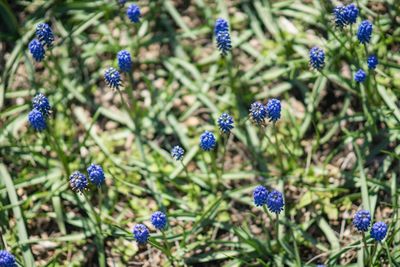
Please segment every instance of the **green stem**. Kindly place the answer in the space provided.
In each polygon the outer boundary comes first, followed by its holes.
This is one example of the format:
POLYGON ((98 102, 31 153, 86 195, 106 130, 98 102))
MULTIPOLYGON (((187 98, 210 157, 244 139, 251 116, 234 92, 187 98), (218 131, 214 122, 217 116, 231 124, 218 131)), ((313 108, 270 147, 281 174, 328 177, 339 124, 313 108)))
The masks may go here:
POLYGON ((227 150, 226 148, 230 134, 229 132, 226 137, 225 139, 224 137, 223 145, 224 143, 223 147, 223 151, 220 170, 218 181, 218 182, 222 181, 222 177, 224 172, 225 160, 226 150, 227 150))
POLYGON ((162 229, 161 233, 162 231, 163 239, 164 239, 165 251, 167 255, 166 255, 168 259, 172 266, 174 266, 174 257, 172 255, 171 251, 171 247, 167 239, 165 232, 162 229))
POLYGON ((282 153, 279 145, 277 130, 277 129, 275 122, 273 126, 274 130, 275 142, 276 148, 278 155, 281 171, 284 172, 284 166, 282 153))
POLYGON ((365 238, 365 234, 366 233, 362 232, 362 236, 364 247, 365 253, 364 258, 368 259, 365 261, 364 262, 368 263, 369 255, 367 244, 366 237, 365 238))
POLYGON ((388 258, 389 262, 389 266, 397 266, 397 264, 395 265, 393 264, 391 254, 390 256, 390 251, 386 241, 385 240, 384 246, 387 253, 388 258))
POLYGON ((54 128, 52 129, 47 129, 47 131, 49 138, 49 144, 55 151, 57 155, 57 156, 61 162, 65 172, 66 176, 69 177, 70 173, 70 171, 68 163, 68 159, 66 158, 66 154, 64 153, 59 145, 55 136, 54 128))

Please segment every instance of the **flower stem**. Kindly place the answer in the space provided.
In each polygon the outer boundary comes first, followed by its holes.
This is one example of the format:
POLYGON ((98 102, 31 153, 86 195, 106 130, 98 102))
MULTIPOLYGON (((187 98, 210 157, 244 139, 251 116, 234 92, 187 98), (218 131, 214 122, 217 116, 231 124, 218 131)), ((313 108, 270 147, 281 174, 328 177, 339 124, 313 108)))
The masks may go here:
POLYGON ((368 250, 367 243, 366 239, 365 234, 366 233, 362 232, 362 237, 364 246, 365 254, 366 255, 364 255, 367 260, 366 263, 367 263, 369 258, 369 254, 368 250))
POLYGON ((174 264, 174 257, 172 255, 171 251, 171 247, 168 241, 164 230, 161 230, 163 236, 165 248, 166 255, 168 259, 172 266, 176 266, 174 264))

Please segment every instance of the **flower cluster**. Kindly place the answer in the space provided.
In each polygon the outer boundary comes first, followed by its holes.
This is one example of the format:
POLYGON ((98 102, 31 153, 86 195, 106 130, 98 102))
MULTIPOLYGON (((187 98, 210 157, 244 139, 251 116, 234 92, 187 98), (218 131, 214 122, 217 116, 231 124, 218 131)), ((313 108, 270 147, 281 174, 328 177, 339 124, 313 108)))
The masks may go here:
POLYGON ((263 105, 262 103, 257 101, 251 104, 249 111, 250 111, 250 118, 255 124, 260 125, 264 125, 266 119, 268 118, 268 120, 275 123, 276 121, 280 119, 281 115, 281 105, 280 100, 276 99, 270 99, 267 103, 267 105, 263 105))
POLYGON ((171 155, 173 159, 174 158, 177 161, 182 160, 183 156, 184 156, 184 152, 185 152, 183 148, 177 145, 176 147, 175 145, 171 151, 171 155))
POLYGON ((127 9, 126 14, 131 22, 136 23, 138 23, 140 20, 141 15, 141 11, 138 5, 134 4, 130 4, 127 9))
POLYGON ((318 70, 322 70, 325 64, 325 55, 324 50, 316 46, 312 48, 311 48, 309 52, 309 59, 310 57, 309 63, 312 68, 318 70))
POLYGON ((337 28, 343 29, 346 25, 353 24, 355 23, 359 13, 358 8, 353 4, 349 4, 351 5, 343 6, 338 6, 333 9, 333 12, 335 24, 337 28))
MULTIPOLYGON (((146 244, 150 236, 150 233, 148 228, 143 224, 136 224, 133 229, 132 232, 134 238, 138 244, 138 245, 142 245, 146 244)), ((164 230, 167 226, 167 215, 161 211, 157 211, 152 214, 150 219, 153 226, 158 230, 164 230)))
MULTIPOLYGON (((88 181, 86 176, 80 172, 79 171, 75 171, 70 175, 69 179, 72 190, 78 192, 82 192, 88 188, 88 181)), ((105 179, 105 175, 101 165, 91 164, 87 169, 88 176, 91 183, 98 187, 102 185, 104 183, 105 179)))
POLYGON ((386 235, 388 230, 388 226, 383 222, 377 222, 373 224, 373 225, 370 232, 370 236, 375 240, 379 242, 380 242, 384 239, 386 235))
POLYGON ((266 205, 270 212, 272 212, 278 214, 283 210, 285 204, 284 200, 283 195, 281 192, 274 190, 270 192, 263 186, 260 185, 255 188, 253 192, 253 196, 254 202, 256 206, 261 206, 266 205))
POLYGON ((113 89, 119 90, 120 87, 122 83, 120 74, 115 68, 111 67, 110 67, 105 71, 104 76, 105 81, 108 86, 113 89))
POLYGON ((229 26, 228 22, 224 19, 222 18, 218 18, 215 23, 214 30, 214 34, 216 39, 217 47, 222 55, 226 55, 231 49, 232 48, 231 43, 231 39, 229 31, 229 26))
POLYGON ((117 53, 117 55, 118 65, 121 71, 124 72, 130 72, 132 68, 132 61, 130 53, 126 50, 122 50, 117 53))
POLYGON ((216 139, 213 133, 208 131, 204 131, 204 132, 200 137, 200 146, 202 150, 207 151, 213 150, 216 145, 216 139))
POLYGON ((226 113, 223 113, 218 119, 217 121, 220 131, 225 134, 229 134, 234 127, 234 122, 233 117, 226 113))
POLYGON ((29 112, 28 117, 28 121, 31 126, 34 130, 39 131, 39 132, 45 130, 47 126, 46 120, 51 112, 51 107, 49 103, 48 98, 44 95, 40 93, 39 92, 32 100, 33 109, 29 112))
POLYGON ((0 267, 15 267, 17 266, 15 258, 11 253, 5 250, 0 250, 0 267))
MULTIPOLYGON (((367 232, 371 224, 371 215, 369 211, 365 210, 360 210, 355 213, 355 214, 353 218, 353 224, 358 231, 363 232, 367 232)), ((379 242, 380 242, 386 237, 388 229, 388 227, 386 223, 380 221, 373 224, 370 231, 370 236, 375 240, 379 242)))
POLYGON ((35 61, 39 62, 43 60, 45 56, 45 47, 51 48, 50 47, 52 46, 54 39, 54 35, 49 25, 45 23, 39 23, 36 27, 36 32, 35 30, 36 38, 32 40, 31 40, 28 46, 30 52, 35 61))

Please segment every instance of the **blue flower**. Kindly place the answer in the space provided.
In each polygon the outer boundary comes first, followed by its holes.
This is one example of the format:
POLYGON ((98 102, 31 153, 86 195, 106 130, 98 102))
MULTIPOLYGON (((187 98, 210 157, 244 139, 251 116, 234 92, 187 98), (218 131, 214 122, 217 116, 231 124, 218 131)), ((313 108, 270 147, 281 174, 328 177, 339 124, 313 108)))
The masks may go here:
POLYGON ((267 116, 267 110, 265 106, 261 103, 257 101, 257 102, 252 103, 249 112, 250 110, 250 117, 253 122, 257 124, 262 124, 267 116))
POLYGON ((234 123, 233 119, 229 114, 225 113, 224 113, 218 118, 217 122, 221 132, 226 134, 230 133, 230 132, 234 127, 234 123))
POLYGON ((12 254, 5 250, 0 250, 0 267, 15 267, 17 266, 15 258, 12 254))
POLYGON ((160 211, 155 211, 151 216, 151 222, 156 229, 161 230, 165 228, 167 223, 167 217, 164 213, 160 211))
POLYGON ((280 119, 281 109, 281 105, 280 100, 276 99, 272 99, 270 100, 269 100, 266 107, 267 111, 267 115, 270 121, 276 122, 276 121, 280 119))
POLYGON ((106 83, 110 88, 119 90, 119 88, 121 85, 121 80, 120 73, 114 68, 110 67, 105 71, 104 76, 106 83))
POLYGON ((54 40, 54 36, 52 31, 49 25, 45 23, 39 23, 36 27, 36 37, 43 43, 48 47, 51 47, 54 40))
POLYGON ((366 77, 366 73, 361 69, 359 69, 354 75, 354 80, 359 83, 361 83, 365 81, 366 77))
POLYGON ((379 242, 383 240, 385 237, 387 233, 388 229, 387 225, 383 222, 375 222, 372 227, 370 232, 370 236, 374 239, 379 242))
POLYGON ((134 226, 133 231, 132 230, 135 239, 139 245, 142 245, 147 243, 149 236, 149 231, 147 227, 145 225, 141 224, 138 224, 134 226))
POLYGON ((120 6, 124 6, 126 4, 127 0, 118 0, 118 3, 120 6))
POLYGON ((178 161, 182 159, 184 155, 184 151, 185 152, 183 148, 177 145, 176 146, 175 145, 171 151, 171 154, 172 158, 173 158, 178 161))
POLYGON ((253 196, 254 202, 256 206, 262 206, 266 204, 267 203, 268 191, 264 186, 259 185, 259 186, 256 187, 253 192, 253 196))
POLYGON ((212 133, 208 131, 204 131, 204 132, 200 137, 200 146, 204 151, 208 151, 213 150, 216 144, 216 139, 213 133, 212 133))
POLYGON ((38 110, 46 117, 50 114, 51 110, 51 108, 47 97, 41 93, 39 93, 34 97, 32 101, 33 105, 33 108, 38 110))
POLYGON ((347 15, 346 8, 343 6, 336 6, 333 10, 333 12, 335 24, 336 27, 341 29, 347 25, 347 15))
POLYGON ((79 172, 80 171, 76 171, 72 173, 69 178, 70 181, 70 185, 73 191, 77 192, 81 192, 85 190, 87 187, 88 183, 85 175, 79 172))
POLYGON ((285 204, 284 201, 282 193, 281 193, 278 191, 274 190, 268 194, 267 201, 267 206, 270 211, 271 212, 278 213, 278 214, 282 211, 285 204))
POLYGON ((36 61, 39 62, 43 60, 45 55, 45 50, 42 44, 39 40, 35 39, 33 39, 29 44, 28 46, 31 54, 36 61))
POLYGON ((32 109, 32 110, 28 115, 28 120, 33 129, 37 131, 42 131, 47 128, 45 116, 38 110, 36 109, 32 109))
POLYGON ((214 32, 217 44, 217 47, 220 51, 222 55, 226 55, 231 49, 231 39, 229 31, 229 26, 228 22, 224 19, 220 18, 218 18, 215 23, 214 32))
POLYGON ((358 29, 357 36, 360 43, 365 44, 370 42, 373 26, 371 22, 367 20, 365 20, 361 22, 358 29))
POLYGON ((379 62, 378 63, 378 58, 374 55, 370 55, 367 60, 369 70, 370 69, 375 69, 379 62))
POLYGON ((95 164, 91 164, 87 169, 88 174, 90 182, 93 184, 97 186, 101 186, 104 182, 105 181, 105 177, 104 172, 101 166, 95 164))
POLYGON ((359 13, 358 9, 354 4, 350 4, 345 7, 345 17, 347 24, 353 24, 355 23, 359 13))
POLYGON ((324 50, 316 46, 312 48, 311 48, 309 52, 309 56, 310 58, 309 62, 310 66, 314 69, 320 70, 324 67, 325 63, 325 55, 324 50))
POLYGON ((117 53, 117 55, 118 63, 119 67, 122 72, 127 72, 131 71, 132 67, 132 62, 130 53, 126 50, 122 50, 117 53))
POLYGON ((139 6, 135 4, 132 4, 128 6, 126 13, 128 17, 132 22, 137 23, 140 21, 141 13, 139 6))
POLYGON ((354 214, 353 222, 352 222, 358 231, 367 231, 370 225, 371 220, 371 216, 369 211, 365 210, 359 210, 361 211, 357 211, 355 215, 354 214))

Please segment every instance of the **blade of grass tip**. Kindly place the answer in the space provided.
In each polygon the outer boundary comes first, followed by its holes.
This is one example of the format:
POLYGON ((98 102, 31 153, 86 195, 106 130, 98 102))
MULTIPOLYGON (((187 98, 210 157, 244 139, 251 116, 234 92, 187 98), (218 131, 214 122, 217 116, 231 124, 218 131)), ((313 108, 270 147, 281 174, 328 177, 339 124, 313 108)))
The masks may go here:
POLYGON ((170 0, 165 0, 164 2, 164 6, 165 8, 177 24, 178 26, 184 30, 184 31, 191 39, 195 39, 195 35, 194 34, 186 24, 170 0))
POLYGON ((339 239, 337 237, 334 231, 329 225, 327 221, 322 217, 321 216, 317 222, 318 226, 318 227, 322 230, 331 246, 331 251, 339 249, 340 247, 339 239))
POLYGON ((361 194, 362 198, 363 208, 369 211, 370 211, 370 202, 368 190, 367 180, 365 175, 361 153, 359 147, 356 143, 353 142, 353 146, 355 147, 355 151, 357 156, 357 166, 359 170, 360 176, 361 190, 361 194))
MULTIPOLYGON (((18 201, 18 197, 11 177, 7 170, 5 165, 1 163, 0 166, 0 174, 1 178, 0 181, 5 184, 10 202, 14 205, 13 210, 14 215, 16 220, 18 236, 19 242, 25 242, 29 240, 24 220, 21 210, 20 206, 17 205, 18 201)), ((35 262, 32 254, 29 245, 21 245, 21 249, 22 249, 25 266, 35 266, 35 262)))

